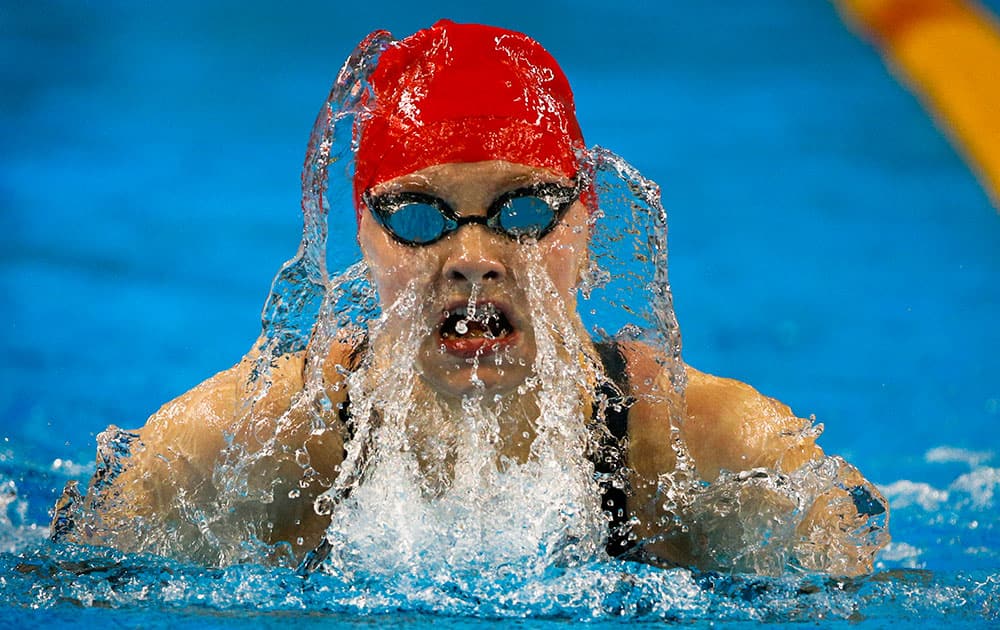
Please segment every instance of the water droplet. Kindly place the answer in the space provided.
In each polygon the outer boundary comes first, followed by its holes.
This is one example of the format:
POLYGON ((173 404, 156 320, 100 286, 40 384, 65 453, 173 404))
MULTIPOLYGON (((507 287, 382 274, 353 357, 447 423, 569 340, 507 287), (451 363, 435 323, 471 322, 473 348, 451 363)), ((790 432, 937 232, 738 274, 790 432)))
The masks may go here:
MULTIPOLYGON (((477 309, 477 305, 476 301, 480 292, 481 284, 477 282, 473 282, 471 288, 466 310, 467 317, 470 319, 476 319, 477 309)), ((461 335, 466 331, 460 331, 461 335)))

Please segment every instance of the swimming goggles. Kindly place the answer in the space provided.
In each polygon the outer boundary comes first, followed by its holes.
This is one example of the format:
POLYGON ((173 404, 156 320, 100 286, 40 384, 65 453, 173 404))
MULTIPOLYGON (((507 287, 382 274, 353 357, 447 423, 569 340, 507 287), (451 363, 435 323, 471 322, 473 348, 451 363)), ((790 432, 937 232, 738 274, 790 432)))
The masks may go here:
POLYGON ((580 177, 572 187, 556 183, 540 183, 506 192, 495 199, 488 208, 485 216, 459 216, 447 202, 436 196, 421 192, 390 193, 376 196, 367 191, 362 198, 379 224, 399 243, 416 247, 432 244, 468 224, 480 224, 513 240, 541 239, 553 229, 581 194, 580 177))

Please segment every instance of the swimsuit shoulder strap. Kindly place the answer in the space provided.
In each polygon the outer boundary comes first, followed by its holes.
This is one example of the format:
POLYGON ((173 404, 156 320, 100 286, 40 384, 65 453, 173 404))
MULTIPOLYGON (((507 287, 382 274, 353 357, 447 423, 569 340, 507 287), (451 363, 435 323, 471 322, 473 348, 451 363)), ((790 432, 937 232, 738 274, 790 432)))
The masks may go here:
POLYGON ((608 402, 609 411, 604 416, 607 427, 613 436, 620 440, 627 436, 628 408, 633 402, 629 396, 630 386, 626 369, 626 362, 616 342, 602 342, 595 345, 601 361, 607 381, 599 385, 598 391, 608 402))
POLYGON ((635 400, 627 394, 630 390, 625 360, 617 344, 613 342, 601 342, 595 344, 606 378, 597 388, 594 405, 593 426, 599 438, 591 455, 598 483, 602 491, 602 508, 610 517, 609 537, 606 547, 607 553, 613 557, 621 556, 635 545, 631 532, 627 502, 628 491, 627 466, 628 431, 628 412, 635 400))
MULTIPOLYGON (((338 418, 342 425, 344 430, 344 457, 346 457, 346 444, 354 438, 355 432, 355 423, 350 411, 350 397, 348 391, 345 389, 343 401, 337 407, 338 418)), ((347 369, 352 372, 358 368, 362 357, 367 349, 368 345, 368 338, 366 334, 363 339, 352 349, 347 358, 347 369)))
MULTIPOLYGON (((319 544, 306 554, 297 568, 296 573, 301 576, 307 576, 317 570, 329 555, 333 547, 328 538, 324 535, 319 544)), ((355 421, 351 413, 351 405, 349 393, 345 388, 343 400, 337 405, 337 415, 344 432, 344 444, 342 454, 342 459, 347 459, 347 444, 354 439, 356 431, 355 421)), ((347 369, 352 372, 357 369, 364 354, 367 350, 369 341, 366 333, 364 337, 351 351, 347 357, 347 369)), ((342 500, 350 494, 350 489, 346 489, 340 499, 342 500)))

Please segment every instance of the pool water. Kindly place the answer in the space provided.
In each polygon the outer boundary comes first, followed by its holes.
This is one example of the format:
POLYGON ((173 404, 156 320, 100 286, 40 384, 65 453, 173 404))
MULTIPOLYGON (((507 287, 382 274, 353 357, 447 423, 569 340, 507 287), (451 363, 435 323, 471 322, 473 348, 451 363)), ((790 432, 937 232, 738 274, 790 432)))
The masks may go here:
MULTIPOLYGON (((796 621, 819 618, 872 624, 995 624, 1000 617, 1000 464, 995 426, 1000 414, 1000 216, 920 104, 886 72, 877 53, 846 30, 829 4, 786 0, 720 9, 530 5, 478 10, 442 2, 433 13, 389 3, 372 12, 314 3, 283 11, 263 5, 175 3, 168 8, 64 3, 0 8, 0 47, 13 63, 1 70, 0 125, 5 148, 0 166, 0 304, 6 314, 0 396, 0 621, 23 623, 232 626, 239 623, 366 624, 386 614, 395 623, 469 625, 515 616, 534 626, 569 620, 796 621), (260 331, 260 310, 276 269, 296 252, 300 231, 298 176, 309 127, 339 65, 358 40, 375 27, 404 35, 443 16, 513 27, 535 36, 561 61, 575 88, 580 121, 589 142, 611 147, 661 185, 670 225, 670 274, 687 362, 706 371, 742 379, 826 426, 821 445, 857 465, 890 498, 893 542, 878 558, 876 575, 856 581, 704 575, 611 562, 556 570, 527 582, 417 576, 408 584, 365 575, 352 582, 253 566, 205 569, 158 558, 44 543, 50 508, 67 480, 90 477, 96 434, 109 424, 138 427, 159 405, 238 360, 260 331)), ((331 218, 332 268, 356 260, 352 217, 331 218)))

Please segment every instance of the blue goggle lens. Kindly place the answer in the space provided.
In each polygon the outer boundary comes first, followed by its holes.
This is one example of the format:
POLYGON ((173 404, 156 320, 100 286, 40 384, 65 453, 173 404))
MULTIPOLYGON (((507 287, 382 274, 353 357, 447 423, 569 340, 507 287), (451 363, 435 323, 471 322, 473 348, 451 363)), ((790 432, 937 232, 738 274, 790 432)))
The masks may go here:
POLYGON ((382 217, 384 227, 403 240, 415 244, 428 244, 440 238, 448 226, 448 222, 439 209, 434 205, 422 202, 408 202, 400 205, 390 214, 382 217))
POLYGON ((550 204, 538 196, 521 196, 509 199, 501 206, 495 220, 499 227, 504 233, 518 237, 537 237, 543 232, 551 228, 556 216, 556 212, 550 204))

